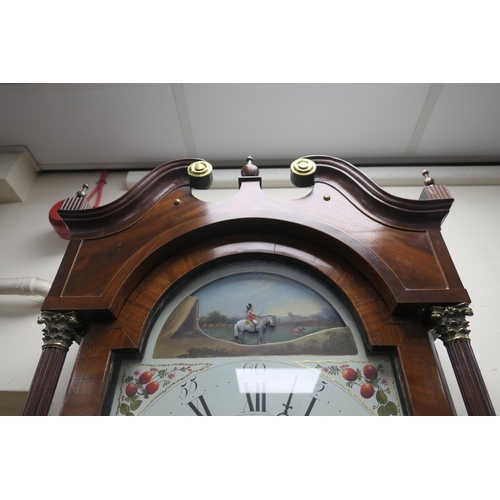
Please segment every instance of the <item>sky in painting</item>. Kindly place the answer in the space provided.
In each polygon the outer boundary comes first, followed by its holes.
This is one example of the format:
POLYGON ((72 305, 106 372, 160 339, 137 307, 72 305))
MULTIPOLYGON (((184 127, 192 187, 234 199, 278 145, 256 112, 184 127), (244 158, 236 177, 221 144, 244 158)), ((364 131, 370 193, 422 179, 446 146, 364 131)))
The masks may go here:
POLYGON ((255 314, 285 316, 289 313, 306 316, 320 312, 325 308, 333 309, 330 304, 310 288, 294 280, 281 276, 265 273, 243 273, 216 280, 191 294, 199 298, 200 308, 199 313, 201 317, 212 311, 218 311, 229 317, 239 316, 246 317, 246 303, 252 303, 255 314))

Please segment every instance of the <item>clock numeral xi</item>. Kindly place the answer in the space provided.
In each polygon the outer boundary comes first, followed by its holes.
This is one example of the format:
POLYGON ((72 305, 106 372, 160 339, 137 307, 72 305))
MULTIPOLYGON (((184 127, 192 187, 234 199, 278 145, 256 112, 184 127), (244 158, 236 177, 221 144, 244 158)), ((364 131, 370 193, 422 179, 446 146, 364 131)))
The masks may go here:
MULTIPOLYGON (((187 403, 193 412, 198 416, 212 416, 205 399, 203 394, 187 403), (198 400, 204 413, 201 410, 198 405, 194 403, 198 400)), ((191 394, 195 393, 198 388, 198 385, 196 381, 196 377, 193 378, 181 385, 180 399, 184 399, 191 394)))

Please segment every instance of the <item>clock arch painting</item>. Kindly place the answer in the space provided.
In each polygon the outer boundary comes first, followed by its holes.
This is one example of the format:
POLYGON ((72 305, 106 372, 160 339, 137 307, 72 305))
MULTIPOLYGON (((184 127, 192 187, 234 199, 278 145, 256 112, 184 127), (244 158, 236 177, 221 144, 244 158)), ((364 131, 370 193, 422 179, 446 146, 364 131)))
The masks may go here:
POLYGON ((366 351, 359 328, 345 305, 330 288, 303 270, 283 263, 264 261, 225 262, 193 280, 163 307, 152 327, 142 359, 121 359, 114 391, 110 396, 107 414, 121 416, 176 415, 195 416, 238 415, 243 416, 366 415, 395 416, 405 414, 394 373, 391 354, 372 354, 366 351), (258 319, 254 320, 247 314, 251 306, 258 319))

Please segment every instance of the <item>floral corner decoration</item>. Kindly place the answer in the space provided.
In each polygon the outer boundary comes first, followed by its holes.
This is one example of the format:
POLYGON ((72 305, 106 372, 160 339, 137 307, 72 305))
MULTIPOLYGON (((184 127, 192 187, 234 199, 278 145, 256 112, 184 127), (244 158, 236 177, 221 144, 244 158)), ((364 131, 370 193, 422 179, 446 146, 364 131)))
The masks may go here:
POLYGON ((402 415, 396 401, 390 401, 392 393, 390 388, 388 378, 384 376, 385 365, 380 364, 376 367, 372 364, 366 364, 362 367, 362 371, 358 366, 354 368, 348 364, 343 364, 339 366, 333 364, 326 366, 321 364, 317 364, 316 368, 321 369, 322 375, 336 378, 342 380, 345 385, 354 396, 360 395, 367 404, 375 396, 376 403, 371 405, 371 410, 379 416, 391 416, 402 415))
POLYGON ((193 369, 191 365, 174 365, 176 366, 166 368, 150 367, 144 371, 136 370, 130 375, 124 377, 118 410, 121 415, 128 416, 135 416, 137 411, 141 408, 144 409, 143 403, 158 392, 160 388, 166 390, 170 385, 178 382, 198 369, 193 369))

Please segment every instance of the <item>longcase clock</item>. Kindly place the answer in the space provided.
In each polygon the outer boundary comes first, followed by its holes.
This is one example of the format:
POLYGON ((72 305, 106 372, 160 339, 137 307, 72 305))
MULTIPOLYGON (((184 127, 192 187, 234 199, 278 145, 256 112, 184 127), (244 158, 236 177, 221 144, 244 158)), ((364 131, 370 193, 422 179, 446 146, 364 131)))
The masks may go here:
POLYGON ((59 213, 70 231, 70 242, 38 322, 45 324, 43 350, 23 414, 47 415, 68 347, 74 340, 81 344, 61 414, 129 416, 168 415, 199 416, 234 415, 246 416, 451 415, 456 413, 432 343, 437 336, 446 344, 469 415, 494 415, 494 411, 472 351, 467 321, 470 299, 461 282, 439 230, 454 201, 448 191, 427 176, 420 200, 403 199, 387 194, 350 163, 327 156, 309 156, 293 162, 289 175, 296 186, 312 186, 311 193, 297 200, 277 200, 262 193, 260 172, 250 157, 242 170, 237 194, 226 201, 204 202, 192 195, 192 188, 210 188, 213 167, 202 159, 182 159, 159 165, 120 199, 96 209, 73 209, 77 204, 70 200, 59 213))

